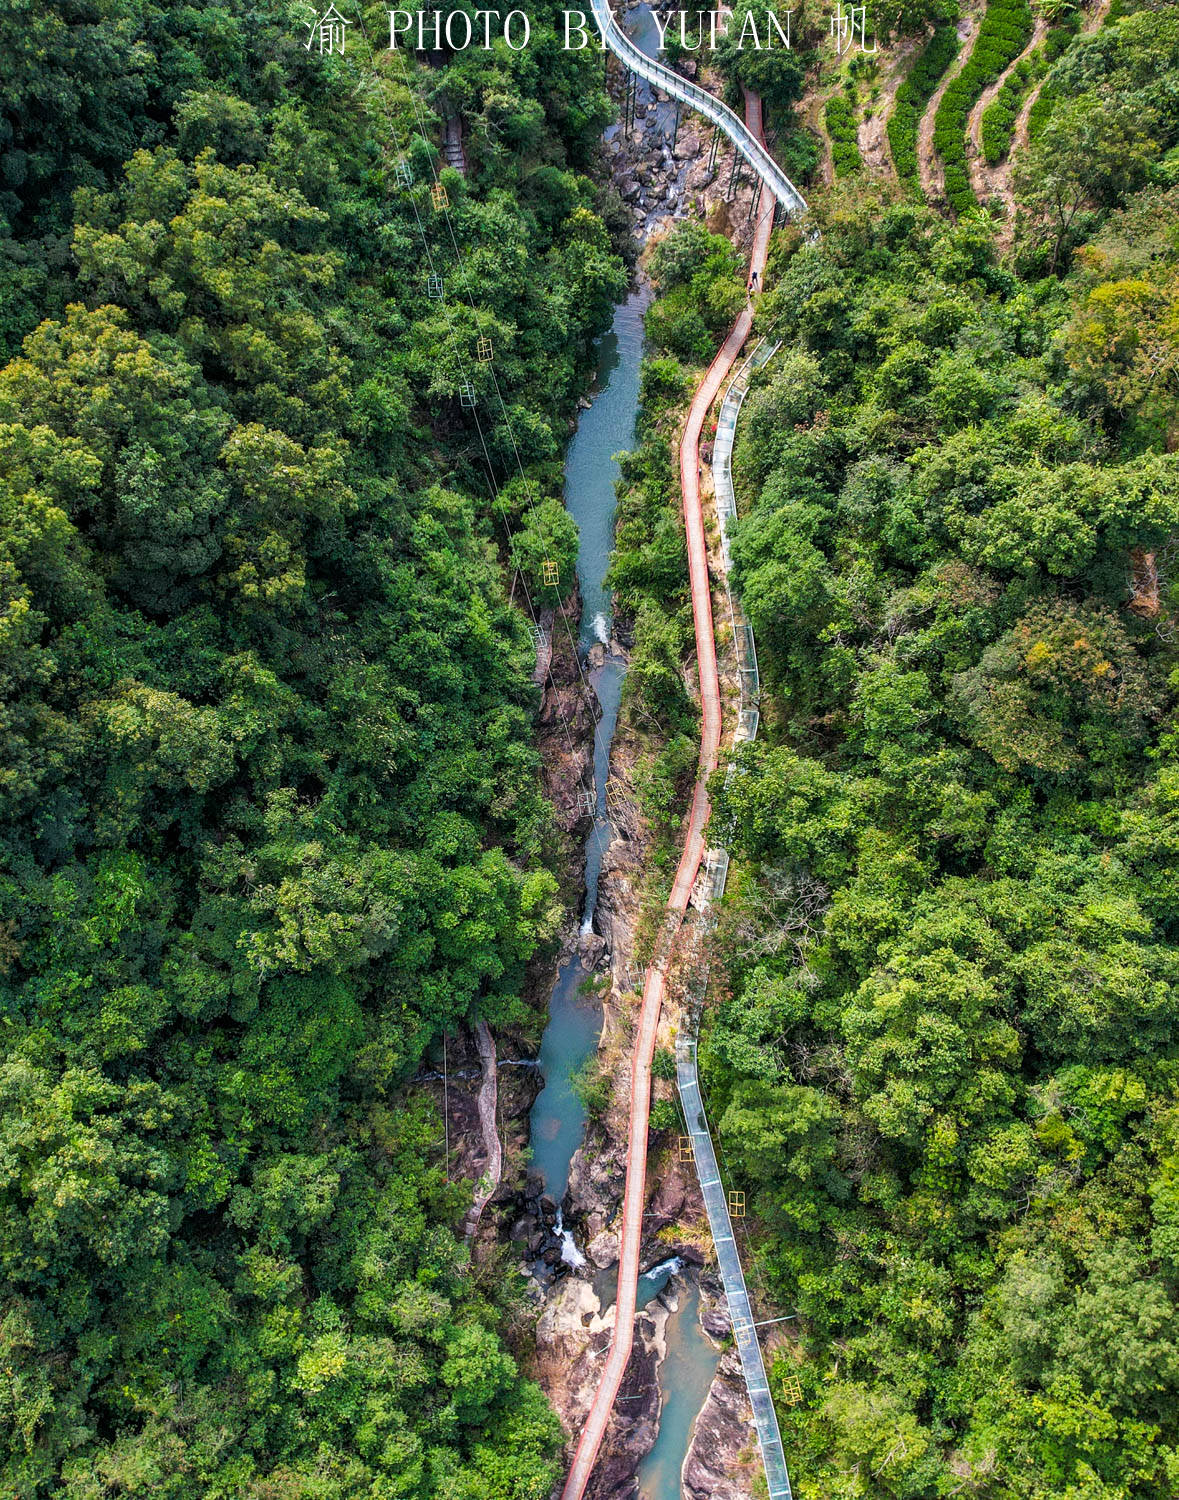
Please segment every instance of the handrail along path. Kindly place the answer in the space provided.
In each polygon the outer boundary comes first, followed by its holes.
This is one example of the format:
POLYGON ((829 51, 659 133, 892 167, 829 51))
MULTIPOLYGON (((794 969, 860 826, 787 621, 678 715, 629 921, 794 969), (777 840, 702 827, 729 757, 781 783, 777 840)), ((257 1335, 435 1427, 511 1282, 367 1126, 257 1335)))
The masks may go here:
POLYGON ((685 79, 664 65, 648 57, 616 21, 608 0, 591 0, 591 7, 605 46, 631 70, 669 95, 697 110, 722 130, 762 180, 776 200, 794 217, 806 213, 806 202, 766 148, 761 129, 761 100, 755 95, 747 95, 746 120, 707 91, 685 79), (754 118, 750 118, 749 101, 755 100, 754 118))
MULTIPOLYGON (((700 689, 701 740, 697 771, 685 838, 654 957, 646 975, 633 1052, 626 1179, 623 1203, 613 1337, 592 1404, 581 1430, 561 1500, 582 1500, 632 1349, 644 1207, 653 1053, 674 943, 685 916, 704 854, 704 831, 710 810, 706 781, 717 768, 722 726, 721 703, 705 530, 700 492, 699 445, 705 419, 752 328, 752 304, 741 311, 693 397, 678 451, 700 689)), ((745 122, 712 96, 646 56, 615 22, 607 0, 590 0, 606 46, 637 74, 699 111, 719 126, 762 179, 758 200, 767 192, 793 214, 804 213, 807 205, 764 146, 760 97, 747 92, 745 122)), ((759 210, 750 261, 750 281, 763 279, 774 215, 759 210)), ((763 1370, 759 1389, 749 1386, 755 1409, 772 1408, 763 1370)), ((789 1482, 778 1486, 767 1462, 773 1500, 789 1500, 789 1482)), ((751 1319, 748 1331, 735 1329, 739 1347, 756 1338, 751 1319)), ((763 1457, 767 1446, 759 1421, 763 1457)))
MULTIPOLYGON (((723 1284, 735 1338, 750 1399, 770 1500, 793 1500, 789 1474, 752 1311, 698 1075, 696 1033, 697 1012, 707 986, 707 965, 699 966, 676 1040, 677 1084, 723 1284)), ((739 715, 733 745, 753 741, 758 729, 760 684, 753 633, 728 585, 729 553, 728 525, 737 515, 730 468, 736 424, 752 375, 769 360, 781 345, 762 339, 732 379, 721 406, 713 454, 714 499, 720 527, 721 564, 732 623, 739 674, 739 715)), ((721 897, 728 869, 728 854, 715 846, 707 856, 711 877, 708 901, 721 897)), ((698 937, 715 923, 710 914, 702 915, 697 928, 698 937)))

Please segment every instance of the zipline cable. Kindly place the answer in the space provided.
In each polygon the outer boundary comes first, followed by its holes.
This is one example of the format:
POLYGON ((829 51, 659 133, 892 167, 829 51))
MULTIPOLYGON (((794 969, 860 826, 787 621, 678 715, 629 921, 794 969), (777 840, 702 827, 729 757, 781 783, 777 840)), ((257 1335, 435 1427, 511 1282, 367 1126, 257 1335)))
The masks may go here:
MULTIPOLYGON (((493 508, 499 514, 508 542, 510 557, 516 558, 515 540, 505 506, 499 503, 499 488, 485 434, 476 410, 471 410, 482 451, 493 508)), ((443 296, 440 303, 447 321, 447 340, 463 381, 469 385, 467 365, 456 334, 450 310, 443 296)), ((545 675, 552 686, 559 716, 569 748, 571 759, 575 764, 577 754, 568 720, 563 707, 550 656, 545 675)), ((413 212, 426 260, 429 277, 437 277, 434 259, 416 198, 412 193, 407 193, 413 212)), ((519 571, 528 613, 533 625, 534 637, 538 642, 543 636, 524 571, 519 571)), ((363 9, 359 7, 360 29, 369 57, 371 75, 379 81, 381 76, 364 20, 363 9)), ((406 158, 390 103, 386 109, 386 119, 400 159, 404 162, 406 158)), ((588 789, 581 787, 580 791, 589 795, 592 805, 596 805, 596 788, 592 785, 588 789)))

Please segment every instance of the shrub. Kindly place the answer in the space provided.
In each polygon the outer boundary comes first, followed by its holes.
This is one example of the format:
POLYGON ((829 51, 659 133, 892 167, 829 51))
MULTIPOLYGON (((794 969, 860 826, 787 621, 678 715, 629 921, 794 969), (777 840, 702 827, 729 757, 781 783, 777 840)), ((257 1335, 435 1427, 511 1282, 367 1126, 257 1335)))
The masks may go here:
POLYGON ((844 177, 860 169, 861 161, 858 145, 855 112, 847 98, 842 95, 833 95, 826 103, 825 120, 832 147, 833 162, 836 177, 844 177))
POLYGON ((675 1056, 669 1048, 661 1047, 654 1054, 652 1064, 652 1074, 654 1078, 664 1081, 674 1081, 677 1077, 675 1056))
POLYGON ((821 158, 820 144, 815 134, 805 128, 789 127, 776 144, 776 153, 781 164, 792 180, 804 183, 810 183, 821 158))
POLYGON ((894 108, 888 123, 888 136, 896 173, 901 182, 916 184, 918 176, 916 145, 920 120, 941 79, 957 55, 958 41, 955 26, 949 23, 935 30, 908 77, 897 92, 894 108))
POLYGON ((661 1099, 654 1102, 650 1114, 650 1125, 653 1130, 678 1131, 681 1127, 681 1121, 678 1107, 674 1101, 667 1099, 661 1099))
POLYGON ((609 1106, 611 1093, 610 1077, 603 1069, 597 1052, 588 1057, 585 1062, 573 1075, 571 1080, 573 1091, 592 1120, 599 1120, 604 1116, 609 1106))
POLYGON ((1002 161, 1009 151, 1014 125, 1025 97, 1033 82, 1042 72, 1042 48, 1025 59, 1010 74, 996 98, 985 111, 982 119, 981 140, 984 158, 991 167, 1002 161))
POLYGON ((981 137, 984 158, 991 167, 1004 160, 1010 150, 1015 122, 1030 89, 1044 77, 1075 35, 1079 22, 1079 15, 1073 12, 1063 24, 1051 30, 1042 46, 1019 63, 1006 80, 998 95, 983 114, 981 137))
POLYGON ((710 358, 715 349, 715 341, 698 307, 693 304, 689 290, 682 288, 653 304, 647 316, 647 333, 656 347, 670 352, 688 363, 703 362, 710 358))
POLYGON ((950 83, 937 110, 934 129, 934 146, 944 164, 946 200, 957 215, 977 205, 967 171, 965 138, 968 113, 984 88, 993 83, 1023 50, 1032 34, 1033 23, 1029 0, 990 0, 972 54, 960 73, 950 83))
POLYGON ((687 220, 656 244, 651 257, 650 274, 659 291, 668 292, 682 286, 690 286, 696 276, 705 270, 713 274, 737 275, 742 263, 730 241, 723 236, 711 233, 699 221, 687 220))

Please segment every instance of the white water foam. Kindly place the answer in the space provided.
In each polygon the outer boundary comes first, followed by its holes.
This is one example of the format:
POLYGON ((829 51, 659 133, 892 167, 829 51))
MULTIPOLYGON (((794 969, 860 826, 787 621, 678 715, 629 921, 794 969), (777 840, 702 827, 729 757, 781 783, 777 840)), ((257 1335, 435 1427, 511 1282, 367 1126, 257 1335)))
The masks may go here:
POLYGON ((581 1269, 587 1265, 587 1260, 576 1245, 572 1231, 565 1228, 563 1224, 563 1212, 558 1210, 555 1229, 561 1240, 561 1259, 573 1269, 581 1269))
POLYGON ((602 611, 594 615, 592 626, 596 639, 603 644, 609 647, 610 641, 609 625, 606 616, 602 611))
POLYGON ((684 1263, 681 1257, 676 1256, 658 1264, 642 1274, 641 1279, 648 1279, 655 1280, 665 1275, 669 1277, 677 1274, 683 1267, 684 1263))

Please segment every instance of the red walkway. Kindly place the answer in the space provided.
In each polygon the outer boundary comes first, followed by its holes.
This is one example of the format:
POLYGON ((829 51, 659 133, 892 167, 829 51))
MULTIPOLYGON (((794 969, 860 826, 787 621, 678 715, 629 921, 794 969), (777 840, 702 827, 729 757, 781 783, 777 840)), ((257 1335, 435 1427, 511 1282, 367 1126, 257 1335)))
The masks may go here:
MULTIPOLYGON (((615 1323, 609 1354, 566 1481, 561 1500, 582 1500, 632 1348, 644 1206, 652 1062, 673 937, 685 913, 705 848, 704 831, 710 811, 706 780, 716 769, 722 729, 721 708, 706 541, 699 483, 699 444, 704 421, 751 328, 753 310, 747 306, 737 319, 693 398, 680 446, 680 473, 700 686, 702 726, 697 776, 683 849, 667 907, 668 918, 653 963, 647 972, 633 1056, 626 1185, 623 1205, 615 1323)), ((772 211, 763 211, 762 201, 774 202, 764 187, 759 189, 758 218, 749 271, 763 281, 773 218, 772 211)), ((746 95, 746 125, 762 138, 761 101, 757 95, 746 95)))

